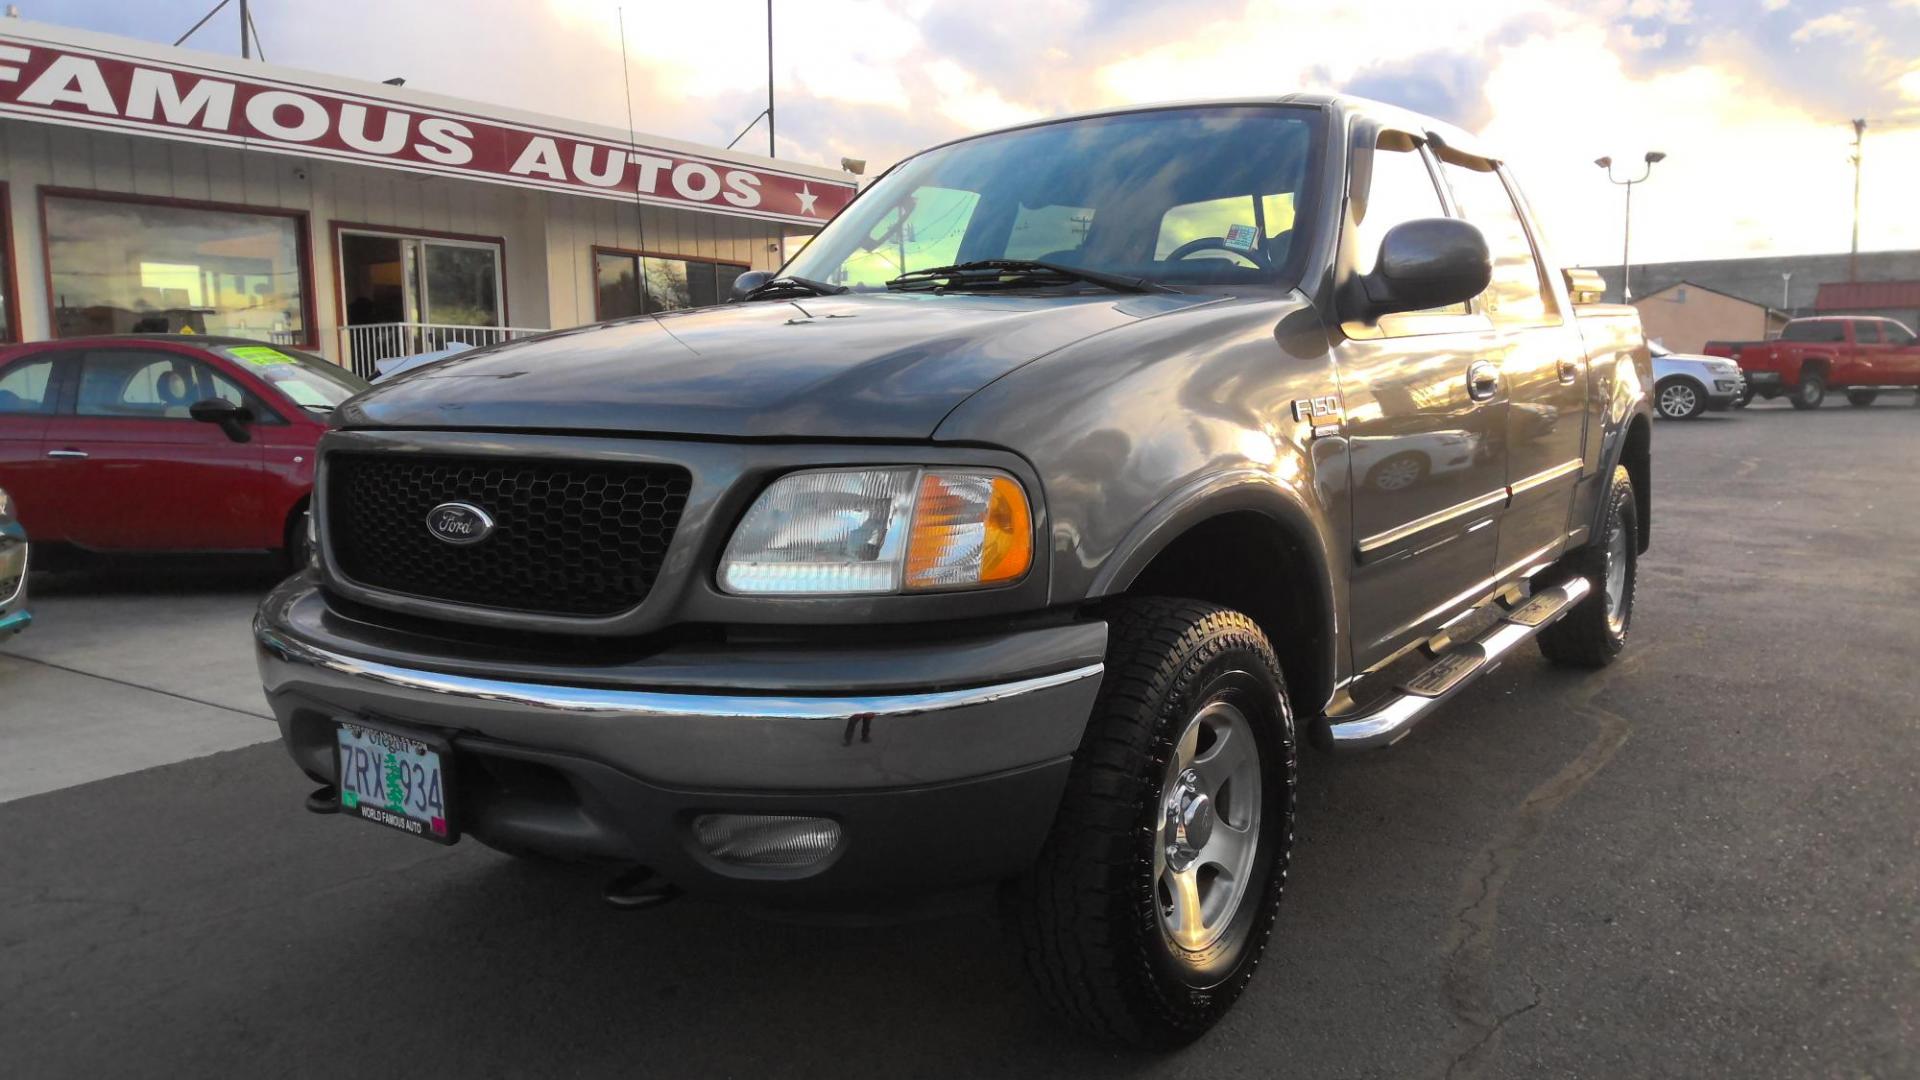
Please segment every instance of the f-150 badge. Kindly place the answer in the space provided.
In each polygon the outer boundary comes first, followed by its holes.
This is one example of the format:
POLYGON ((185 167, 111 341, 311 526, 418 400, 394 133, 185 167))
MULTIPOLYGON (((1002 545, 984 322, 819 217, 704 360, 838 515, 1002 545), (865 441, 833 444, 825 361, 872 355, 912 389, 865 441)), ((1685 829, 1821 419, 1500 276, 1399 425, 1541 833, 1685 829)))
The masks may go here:
POLYGON ((1312 435, 1318 437, 1339 434, 1342 428, 1342 411, 1337 398, 1332 395, 1295 400, 1290 404, 1295 421, 1313 423, 1312 435))

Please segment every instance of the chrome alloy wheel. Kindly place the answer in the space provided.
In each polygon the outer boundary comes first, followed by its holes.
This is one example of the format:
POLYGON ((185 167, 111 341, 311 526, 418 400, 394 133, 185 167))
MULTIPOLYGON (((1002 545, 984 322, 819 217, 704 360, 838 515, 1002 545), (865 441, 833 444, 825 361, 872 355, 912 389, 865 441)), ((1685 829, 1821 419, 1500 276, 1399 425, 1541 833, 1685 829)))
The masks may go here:
POLYGON ((1376 488, 1383 491, 1399 491, 1411 486, 1420 479, 1421 466, 1418 460, 1410 456, 1387 462, 1379 467, 1374 476, 1374 483, 1376 488))
POLYGON ((1684 382, 1675 382, 1662 390, 1658 397, 1658 407, 1665 416, 1676 419, 1685 418, 1693 413, 1697 406, 1698 396, 1695 390, 1684 382))
POLYGON ((1202 707, 1183 731, 1168 767, 1155 837, 1154 881, 1161 928, 1169 940, 1185 951, 1198 952, 1213 944, 1229 926, 1249 890, 1254 869, 1262 804, 1262 771, 1259 747, 1249 719, 1234 705, 1216 698, 1202 707))
POLYGON ((1616 636, 1624 629, 1626 617, 1625 607, 1629 556, 1627 530, 1616 525, 1610 538, 1606 554, 1605 597, 1608 627, 1616 636))

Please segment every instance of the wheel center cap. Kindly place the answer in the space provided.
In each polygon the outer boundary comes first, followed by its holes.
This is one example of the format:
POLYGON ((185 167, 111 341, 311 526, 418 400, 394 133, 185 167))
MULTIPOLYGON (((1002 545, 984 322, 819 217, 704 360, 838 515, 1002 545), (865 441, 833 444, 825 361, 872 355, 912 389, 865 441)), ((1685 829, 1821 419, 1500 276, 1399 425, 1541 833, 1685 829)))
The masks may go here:
POLYGON ((1198 787, 1198 776, 1189 770, 1181 779, 1165 805, 1171 839, 1167 846, 1167 862, 1177 872, 1187 870, 1209 842, 1214 825, 1215 815, 1211 798, 1198 787))

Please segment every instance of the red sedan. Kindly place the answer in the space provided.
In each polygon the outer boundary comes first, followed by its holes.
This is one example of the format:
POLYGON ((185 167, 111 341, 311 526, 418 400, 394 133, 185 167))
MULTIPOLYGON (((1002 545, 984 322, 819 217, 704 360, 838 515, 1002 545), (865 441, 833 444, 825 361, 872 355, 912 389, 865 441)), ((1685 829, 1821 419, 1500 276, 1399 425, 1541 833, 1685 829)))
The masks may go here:
POLYGON ((278 550, 297 564, 307 557, 305 514, 314 473, 314 448, 333 408, 368 384, 339 366, 289 348, 230 338, 144 335, 61 340, 0 348, 0 486, 12 493, 16 515, 36 543, 63 543, 98 552, 149 552, 278 550))

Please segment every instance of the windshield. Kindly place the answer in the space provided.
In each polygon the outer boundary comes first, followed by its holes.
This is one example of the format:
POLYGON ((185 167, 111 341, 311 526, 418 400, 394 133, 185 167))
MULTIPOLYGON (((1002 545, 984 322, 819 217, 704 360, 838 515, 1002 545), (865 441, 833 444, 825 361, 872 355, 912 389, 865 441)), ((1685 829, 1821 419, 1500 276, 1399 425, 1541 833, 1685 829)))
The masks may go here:
POLYGON ((352 396, 368 388, 369 384, 351 372, 317 357, 296 350, 275 346, 226 346, 216 351, 233 361, 244 365, 294 403, 312 412, 328 412, 352 396))
POLYGON ((1310 221, 1309 182, 1319 139, 1320 113, 1299 107, 1249 106, 1166 109, 1062 122, 973 139, 926 152, 889 172, 814 239, 783 273, 862 291, 877 290, 904 273, 981 260, 1035 260, 1175 285, 1290 282, 1297 222, 1310 221))

